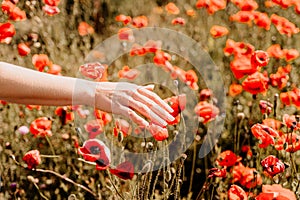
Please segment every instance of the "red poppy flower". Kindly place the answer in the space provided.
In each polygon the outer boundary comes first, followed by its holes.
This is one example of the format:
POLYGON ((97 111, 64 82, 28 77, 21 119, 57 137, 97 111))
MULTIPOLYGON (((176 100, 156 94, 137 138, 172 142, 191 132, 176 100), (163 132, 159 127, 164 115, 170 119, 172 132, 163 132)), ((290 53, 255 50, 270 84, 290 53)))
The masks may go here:
POLYGON ((160 141, 162 141, 168 138, 169 137, 168 132, 168 130, 167 129, 152 123, 147 128, 155 140, 160 141))
POLYGON ((103 132, 103 125, 104 127, 102 120, 101 120, 95 119, 97 120, 92 120, 88 122, 84 125, 85 130, 89 133, 89 139, 94 139, 95 137, 103 132))
POLYGON ((229 95, 232 97, 234 97, 240 94, 243 90, 243 89, 242 85, 236 83, 232 83, 229 87, 229 95))
POLYGON ((124 25, 126 25, 132 21, 130 20, 132 20, 130 16, 127 16, 122 14, 117 16, 116 15, 115 20, 119 22, 123 22, 124 25))
POLYGON ((147 17, 142 15, 143 16, 138 16, 133 18, 132 23, 133 26, 137 28, 139 28, 146 27, 148 24, 148 19, 147 17))
POLYGON ((260 100, 259 103, 259 107, 262 114, 270 114, 272 111, 273 105, 269 102, 264 100, 260 100))
POLYGON ((57 107, 55 110, 55 114, 61 118, 61 121, 63 125, 67 124, 68 122, 72 122, 74 119, 74 113, 66 106, 62 107, 57 107))
POLYGON ((134 80, 140 73, 140 71, 136 69, 131 69, 127 66, 124 66, 118 73, 118 77, 120 78, 124 78, 130 80, 134 80))
POLYGON ((286 67, 279 67, 276 73, 274 74, 270 74, 270 82, 272 86, 277 87, 281 90, 282 89, 286 86, 289 79, 289 76, 288 76, 291 70, 291 65, 287 65, 286 67))
POLYGON ((228 191, 228 199, 231 200, 247 200, 248 198, 246 192, 240 187, 236 185, 231 185, 230 189, 228 191))
POLYGON ((168 3, 165 7, 166 11, 170 14, 176 15, 180 13, 180 12, 179 8, 173 3, 172 2, 168 3))
POLYGON ((297 116, 293 115, 284 114, 282 118, 283 118, 283 124, 285 124, 288 128, 292 128, 292 126, 294 130, 299 129, 300 127, 300 123, 297 122, 296 117, 297 116))
POLYGON ((52 136, 51 127, 53 122, 46 117, 41 117, 36 119, 30 124, 30 131, 36 138, 37 136, 44 137, 48 136, 46 137, 52 136))
POLYGON ((180 118, 179 114, 185 109, 186 103, 186 96, 185 94, 181 94, 177 96, 173 96, 165 99, 163 100, 168 103, 168 104, 173 110, 172 114, 171 112, 170 114, 175 118, 174 121, 170 122, 168 122, 169 125, 173 125, 178 123, 180 119, 180 118))
POLYGON ((42 7, 42 8, 45 13, 50 16, 53 16, 60 13, 60 9, 56 6, 50 6, 47 4, 42 7))
POLYGON ((267 91, 268 87, 268 79, 266 76, 259 72, 255 72, 255 73, 250 75, 243 81, 242 85, 244 90, 254 95, 258 94, 259 93, 264 93, 267 91))
POLYGON ((226 56, 228 56, 233 54, 235 57, 235 58, 243 56, 250 57, 254 51, 254 46, 248 43, 240 42, 235 42, 235 41, 231 39, 227 39, 225 48, 223 50, 226 56))
POLYGON ((7 102, 3 100, 0 100, 0 104, 5 105, 7 104, 7 102))
POLYGON ((210 30, 210 35, 211 33, 212 37, 217 38, 222 37, 226 35, 228 35, 229 32, 227 28, 223 26, 215 25, 213 26, 212 26, 210 30))
POLYGON ((248 11, 255 10, 258 8, 258 5, 256 1, 254 0, 250 0, 246 1, 242 0, 231 0, 232 4, 233 3, 240 8, 240 10, 244 11, 248 11))
POLYGON ((31 51, 29 47, 24 43, 19 43, 17 47, 18 48, 18 52, 20 56, 27 56, 30 52, 31 51))
POLYGON ((257 73, 257 66, 251 64, 251 60, 250 57, 246 56, 239 56, 241 57, 236 57, 230 62, 230 66, 231 70, 236 78, 239 79, 243 78, 246 75, 250 75, 255 73, 256 71, 257 73))
POLYGON ((87 36, 85 35, 93 34, 94 32, 94 28, 92 26, 85 22, 80 22, 78 28, 78 32, 80 36, 87 36))
POLYGON ((253 168, 245 167, 242 163, 238 163, 240 164, 234 166, 233 169, 233 183, 238 182, 243 186, 249 189, 249 188, 253 188, 257 186, 262 184, 262 179, 260 175, 256 170, 257 169, 253 168))
POLYGON ((280 59, 285 57, 285 52, 282 50, 280 45, 278 44, 274 44, 270 46, 267 50, 267 52, 270 57, 274 57, 275 58, 280 59))
POLYGON ((255 11, 254 14, 254 22, 257 26, 265 29, 266 30, 270 30, 271 22, 270 18, 268 17, 267 13, 264 13, 255 11))
POLYGON ((26 162, 28 169, 32 169, 37 167, 35 166, 37 166, 41 163, 40 152, 37 150, 32 150, 28 152, 24 155, 23 160, 24 161, 26 162))
POLYGON ((245 23, 249 25, 251 25, 252 21, 255 17, 254 16, 254 12, 252 11, 239 11, 235 14, 230 16, 229 20, 232 21, 240 22, 241 23, 245 23))
POLYGON ((207 11, 209 14, 213 14, 218 11, 221 10, 225 9, 227 4, 227 0, 210 0, 208 4, 207 11))
POLYGON ((3 2, 2 0, 1 7, 2 11, 7 14, 11 13, 16 6, 15 4, 8 0, 4 0, 3 2))
POLYGON ((42 106, 38 105, 26 105, 26 108, 30 110, 41 110, 42 106))
POLYGON ((267 118, 263 120, 262 124, 267 126, 273 129, 278 131, 280 128, 282 124, 281 121, 275 119, 269 118, 267 118))
POLYGON ((88 78, 95 79, 100 80, 105 72, 105 66, 97 62, 95 63, 88 63, 80 66, 79 70, 81 73, 83 75, 88 78))
POLYGON ((229 150, 225 150, 227 151, 223 151, 217 158, 216 163, 220 166, 225 167, 229 167, 234 165, 241 160, 241 158, 231 151, 229 150))
POLYGON ((118 34, 119 39, 122 40, 129 41, 133 41, 134 39, 133 33, 132 29, 126 27, 124 28, 119 29, 118 34))
POLYGON ((273 129, 265 125, 261 124, 256 124, 251 127, 251 131, 254 136, 255 137, 260 140, 259 148, 265 148, 271 144, 272 145, 276 144, 275 143, 274 137, 275 138, 279 137, 279 133, 273 129))
POLYGON ((255 197, 255 200, 275 200, 273 199, 280 200, 295 200, 297 199, 295 193, 288 189, 284 188, 279 184, 274 184, 272 185, 263 185, 262 188, 262 193, 255 197))
POLYGON ((193 70, 188 70, 187 72, 186 70, 185 76, 185 80, 184 82, 193 90, 197 90, 199 89, 198 82, 198 77, 195 71, 193 70))
POLYGON ((45 67, 52 65, 52 64, 49 59, 47 55, 45 54, 34 54, 32 58, 32 63, 38 71, 44 71, 45 67))
POLYGON ((132 179, 134 175, 134 166, 131 162, 127 161, 126 161, 117 165, 115 169, 110 168, 110 173, 111 173, 119 177, 120 178, 125 180, 132 179))
POLYGON ((285 170, 285 166, 284 163, 274 156, 273 155, 269 155, 261 161, 261 165, 262 165, 264 169, 264 173, 272 177, 279 173, 281 173, 285 170))
POLYGON ((210 99, 213 95, 212 90, 208 89, 202 89, 199 94, 199 100, 201 101, 205 101, 210 99))
POLYGON ((168 60, 169 61, 171 60, 171 56, 167 53, 163 51, 156 51, 155 55, 153 59, 154 63, 157 65, 163 65, 165 66, 168 60))
POLYGON ((289 92, 284 92, 280 93, 280 99, 283 104, 287 106, 290 106, 291 104, 292 95, 293 95, 295 94, 291 91, 287 91, 289 92))
POLYGON ((251 64, 255 66, 253 67, 259 67, 266 66, 269 62, 269 57, 267 53, 267 52, 259 50, 258 50, 254 52, 251 57, 251 64))
POLYGON ((273 3, 278 5, 285 9, 289 7, 290 6, 292 6, 293 1, 291 0, 272 0, 273 3))
POLYGON ((174 19, 173 19, 171 23, 174 25, 185 25, 185 23, 186 23, 184 18, 178 17, 174 19))
POLYGON ((127 121, 123 119, 118 119, 116 120, 115 121, 115 126, 113 130, 115 136, 117 137, 120 132, 121 132, 124 137, 125 137, 131 134, 132 130, 132 128, 128 122, 129 121, 127 121))
POLYGON ((299 32, 299 28, 295 27, 297 26, 291 22, 287 19, 283 17, 279 16, 275 14, 272 14, 271 17, 271 21, 275 26, 279 32, 281 34, 285 34, 289 37, 290 37, 294 34, 297 34, 299 32))
POLYGON ((162 43, 161 41, 148 40, 143 46, 144 49, 146 53, 154 53, 161 49, 162 43))
POLYGON ((298 58, 299 57, 299 53, 298 50, 294 49, 285 49, 283 50, 285 54, 285 58, 287 62, 291 61, 298 58))
POLYGON ((189 17, 194 17, 196 14, 195 10, 191 9, 187 9, 189 10, 186 10, 186 15, 191 16, 189 17))
POLYGON ((51 64, 53 65, 50 65, 48 70, 47 73, 55 75, 61 75, 61 70, 62 70, 61 66, 60 66, 56 64, 51 64))
POLYGON ((60 2, 60 0, 44 0, 44 3, 50 6, 58 6, 58 5, 60 2))
POLYGON ((217 168, 211 168, 208 173, 208 178, 216 177, 220 177, 225 178, 226 176, 226 172, 227 174, 226 168, 219 169, 217 168))
POLYGON ((8 22, 6 23, 0 23, 0 43, 4 43, 9 44, 11 41, 13 36, 14 36, 16 32, 13 24, 12 24, 8 22))
POLYGON ((201 8, 207 8, 209 4, 209 1, 205 0, 198 0, 196 3, 196 8, 200 9, 201 8))
POLYGON ((134 55, 142 56, 146 54, 146 51, 144 47, 136 43, 134 43, 131 48, 130 52, 130 56, 136 56, 134 55))
POLYGON ((111 161, 110 152, 109 148, 101 141, 97 139, 90 139, 86 141, 85 141, 83 145, 83 146, 78 149, 78 153, 83 156, 84 159, 91 162, 95 162, 96 164, 96 169, 99 170, 104 170, 108 168, 109 166, 111 161))
POLYGON ((241 152, 246 153, 247 157, 251 158, 253 155, 251 148, 249 145, 243 145, 241 148, 241 152))
POLYGON ((215 106, 205 101, 201 101, 196 105, 194 110, 199 117, 201 117, 201 122, 205 124, 206 123, 212 120, 214 120, 219 113, 219 109, 215 106))
POLYGON ((27 18, 26 15, 25 11, 21 10, 20 8, 15 6, 12 10, 8 13, 10 21, 11 20, 18 21, 22 21, 26 19, 27 18))
POLYGON ((292 91, 289 91, 291 100, 294 105, 298 108, 300 108, 300 89, 295 87, 292 91))
POLYGON ((101 120, 104 126, 112 121, 112 117, 109 113, 96 109, 94 110, 94 114, 97 119, 101 120))
POLYGON ((278 150, 285 150, 287 152, 293 153, 299 151, 300 149, 300 136, 298 134, 294 133, 290 134, 284 134, 279 138, 278 139, 275 145, 275 148, 278 150))

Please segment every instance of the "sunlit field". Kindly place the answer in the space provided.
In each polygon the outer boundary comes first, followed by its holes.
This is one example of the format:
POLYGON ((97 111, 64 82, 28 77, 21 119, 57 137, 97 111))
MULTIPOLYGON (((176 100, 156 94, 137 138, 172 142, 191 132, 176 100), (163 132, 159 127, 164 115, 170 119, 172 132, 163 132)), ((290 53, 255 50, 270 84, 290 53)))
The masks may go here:
POLYGON ((102 111, 90 106, 73 104, 66 106, 22 105, 0 100, 0 199, 71 199, 102 199, 106 200, 123 199, 142 200, 146 199, 245 200, 300 200, 300 61, 299 57, 300 37, 300 0, 197 0, 176 1, 160 0, 153 1, 141 0, 42 0, 2 0, 0 15, 0 61, 9 63, 56 76, 68 76, 96 82, 119 82, 121 87, 126 82, 142 85, 154 85, 153 91, 172 107, 175 121, 168 121, 168 126, 161 126, 149 120, 150 127, 141 127, 126 117, 102 111))

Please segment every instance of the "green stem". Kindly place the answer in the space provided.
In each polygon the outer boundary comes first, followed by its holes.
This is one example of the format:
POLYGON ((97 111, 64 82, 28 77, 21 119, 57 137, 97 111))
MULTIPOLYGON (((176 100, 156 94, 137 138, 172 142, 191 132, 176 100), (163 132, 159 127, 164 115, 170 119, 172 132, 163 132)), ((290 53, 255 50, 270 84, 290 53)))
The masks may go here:
POLYGON ((49 145, 53 155, 56 155, 54 149, 50 140, 48 136, 45 136, 46 139, 49 145))
POLYGON ((123 200, 125 200, 122 195, 121 195, 113 182, 111 175, 108 169, 107 171, 108 175, 111 183, 119 197, 123 200))

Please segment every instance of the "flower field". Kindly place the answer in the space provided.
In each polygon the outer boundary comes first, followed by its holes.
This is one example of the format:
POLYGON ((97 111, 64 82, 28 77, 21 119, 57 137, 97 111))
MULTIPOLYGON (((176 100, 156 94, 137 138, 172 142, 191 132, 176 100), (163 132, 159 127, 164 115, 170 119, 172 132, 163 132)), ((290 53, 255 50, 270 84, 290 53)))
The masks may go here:
MULTIPOLYGON (((300 200, 300 53, 300 0, 189 0, 183 1, 157 0, 153 1, 139 0, 118 1, 114 0, 50 0, 36 1, 2 0, 0 15, 0 61, 9 63, 56 76, 68 76, 95 82, 119 82, 119 90, 127 86, 125 82, 154 87, 153 91, 173 109, 168 112, 172 116, 165 125, 151 121, 152 111, 157 108, 148 106, 151 111, 147 117, 149 125, 141 126, 126 117, 112 113, 108 113, 90 106, 76 104, 55 106, 17 104, 0 100, 0 199, 98 199, 138 199, 249 200, 300 200)), ((78 88, 74 88, 74 103, 78 88)), ((111 98, 119 99, 117 94, 111 98)), ((140 114, 144 111, 136 109, 140 114)))

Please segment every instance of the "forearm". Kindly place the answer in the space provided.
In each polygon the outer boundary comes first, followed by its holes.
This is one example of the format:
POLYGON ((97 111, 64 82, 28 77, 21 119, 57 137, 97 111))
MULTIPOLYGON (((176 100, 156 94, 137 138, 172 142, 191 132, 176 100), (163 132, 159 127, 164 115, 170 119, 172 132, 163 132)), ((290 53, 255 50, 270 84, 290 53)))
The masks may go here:
POLYGON ((94 95, 96 83, 80 79, 73 78, 69 77, 57 76, 36 71, 32 70, 6 63, 0 62, 0 99, 8 101, 14 103, 26 104, 43 105, 50 105, 57 106, 77 104, 94 105, 94 95))

